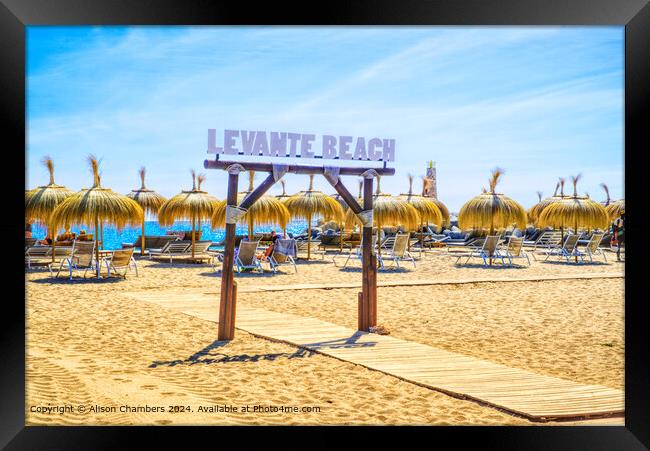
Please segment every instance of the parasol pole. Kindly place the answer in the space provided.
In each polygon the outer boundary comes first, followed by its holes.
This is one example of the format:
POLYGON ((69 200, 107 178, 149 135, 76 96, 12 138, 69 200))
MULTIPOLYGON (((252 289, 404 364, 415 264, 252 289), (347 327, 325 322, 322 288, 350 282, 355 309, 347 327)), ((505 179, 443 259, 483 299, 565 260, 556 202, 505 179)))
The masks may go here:
POLYGON ((97 277, 99 280, 100 276, 100 272, 99 251, 98 235, 99 229, 99 216, 97 213, 95 220, 95 253, 97 269, 97 277))
POLYGON ((310 258, 311 242, 311 221, 312 217, 311 213, 309 213, 307 218, 308 224, 308 241, 307 256, 307 260, 311 259, 310 258))
POLYGON ((141 245, 141 255, 144 256, 145 250, 145 223, 144 214, 143 216, 142 226, 141 245))
POLYGON ((195 236, 194 232, 195 224, 195 215, 193 212, 192 217, 192 239, 191 237, 192 243, 192 259, 194 259, 195 255, 195 247, 194 249, 195 243, 195 236))

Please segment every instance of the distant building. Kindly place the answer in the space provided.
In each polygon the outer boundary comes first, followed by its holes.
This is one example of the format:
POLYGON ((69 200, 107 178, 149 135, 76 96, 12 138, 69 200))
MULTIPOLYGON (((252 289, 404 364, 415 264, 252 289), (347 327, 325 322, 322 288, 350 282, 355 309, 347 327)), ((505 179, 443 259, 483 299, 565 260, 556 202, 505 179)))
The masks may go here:
POLYGON ((428 197, 438 198, 437 186, 436 169, 434 161, 430 161, 426 172, 424 189, 423 196, 428 197))

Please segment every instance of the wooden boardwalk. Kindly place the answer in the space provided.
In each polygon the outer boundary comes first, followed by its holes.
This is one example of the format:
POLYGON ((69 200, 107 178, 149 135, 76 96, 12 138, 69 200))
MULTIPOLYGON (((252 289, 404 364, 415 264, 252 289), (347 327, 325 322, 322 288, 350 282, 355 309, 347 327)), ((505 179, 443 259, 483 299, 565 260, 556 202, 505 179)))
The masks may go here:
MULTIPOLYGON (((547 421, 555 419, 579 419, 624 414, 624 395, 622 391, 602 386, 581 384, 567 380, 538 374, 392 337, 361 332, 313 318, 241 306, 237 308, 237 327, 254 335, 291 344, 388 374, 413 383, 443 392, 456 397, 471 399, 538 421, 547 421)), ((218 297, 213 294, 186 291, 168 292, 147 292, 125 293, 135 299, 151 302, 204 319, 217 322, 218 314, 218 297)))

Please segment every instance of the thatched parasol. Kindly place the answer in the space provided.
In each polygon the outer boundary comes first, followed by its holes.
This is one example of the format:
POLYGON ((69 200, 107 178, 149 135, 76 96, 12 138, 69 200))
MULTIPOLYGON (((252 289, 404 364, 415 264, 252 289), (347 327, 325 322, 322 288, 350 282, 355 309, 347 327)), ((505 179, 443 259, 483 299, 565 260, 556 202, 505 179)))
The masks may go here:
MULTIPOLYGON (((381 192, 380 181, 381 177, 378 176, 376 192, 373 196, 373 221, 377 228, 377 241, 380 245, 379 237, 383 226, 401 226, 406 230, 415 230, 421 222, 419 214, 415 207, 403 199, 386 193, 381 192)), ((356 223, 360 224, 361 222, 355 213, 349 210, 346 215, 346 223, 351 224, 356 223)), ((381 255, 381 245, 377 250, 381 255)))
POLYGON ((171 226, 177 220, 190 220, 192 229, 192 258, 194 258, 195 244, 195 229, 198 222, 199 228, 201 219, 211 219, 217 199, 206 192, 201 190, 201 184, 205 180, 205 176, 201 174, 197 177, 195 171, 191 170, 193 185, 192 190, 186 191, 182 191, 165 202, 158 211, 158 220, 161 225, 166 226, 171 226))
MULTIPOLYGON (((287 224, 290 218, 289 212, 287 208, 277 196, 263 195, 256 202, 251 205, 241 219, 241 222, 247 224, 249 237, 252 239, 255 225, 278 224, 286 231, 287 224)), ((223 227, 225 224, 226 207, 227 203, 225 200, 216 203, 212 218, 212 228, 223 227)), ((247 191, 239 192, 237 196, 237 204, 239 205, 254 189, 254 171, 249 171, 249 186, 247 191)))
MULTIPOLYGON (((54 167, 52 159, 48 156, 43 158, 42 162, 46 167, 49 173, 50 179, 49 184, 37 187, 31 190, 26 190, 25 197, 25 215, 28 220, 34 220, 48 225, 48 230, 47 234, 52 236, 52 246, 55 247, 56 232, 50 230, 52 226, 49 222, 50 215, 60 203, 75 193, 64 186, 56 184, 54 180, 54 167)), ((53 250, 52 255, 52 260, 54 263, 55 253, 53 250)))
POLYGON ((625 199, 621 199, 616 201, 612 202, 606 207, 605 207, 608 214, 609 220, 613 220, 621 216, 625 211, 625 199))
POLYGON ((99 278, 99 247, 97 242, 99 237, 99 223, 107 222, 113 224, 119 229, 131 224, 139 224, 143 219, 144 213, 141 207, 133 200, 123 195, 101 186, 98 169, 98 161, 96 157, 91 155, 88 159, 93 173, 93 186, 88 189, 84 189, 72 195, 59 204, 52 214, 50 220, 54 227, 65 224, 95 224, 95 244, 97 267, 97 274, 99 278))
POLYGON ((541 213, 539 217, 539 223, 543 226, 565 229, 566 226, 573 227, 576 234, 580 228, 587 229, 597 228, 605 230, 608 226, 608 217, 607 212, 601 204, 585 196, 579 196, 577 193, 577 183, 580 179, 580 175, 572 178, 574 189, 573 196, 566 196, 562 199, 547 206, 541 213))
POLYGON ((52 159, 48 156, 43 158, 42 162, 46 167, 49 173, 50 179, 49 184, 37 187, 31 190, 26 190, 25 197, 25 214, 27 219, 35 220, 41 223, 48 224, 50 215, 59 204, 68 197, 75 193, 64 186, 56 184, 54 180, 54 167, 52 159))
POLYGON ((405 195, 404 193, 400 194, 399 198, 405 201, 414 207, 418 212, 420 219, 420 231, 423 224, 433 223, 438 227, 442 227, 443 219, 442 213, 437 205, 433 200, 433 198, 426 197, 418 194, 414 194, 412 189, 413 181, 413 176, 409 174, 408 176, 409 184, 409 191, 405 195))
POLYGON ((553 196, 543 199, 542 199, 528 210, 528 218, 530 222, 534 225, 539 226, 538 221, 539 216, 544 209, 549 205, 562 199, 566 197, 564 193, 565 178, 560 178, 556 185, 555 190, 553 196), (558 195, 558 188, 561 191, 558 195))
POLYGON ((327 220, 341 221, 344 214, 340 204, 336 200, 324 193, 313 189, 313 183, 314 175, 311 173, 309 186, 308 190, 297 193, 284 201, 284 204, 288 209, 292 217, 302 218, 307 220, 308 226, 308 239, 307 258, 310 259, 311 241, 311 225, 313 216, 320 216, 327 220))
POLYGON ((450 214, 448 209, 444 203, 437 198, 432 196, 425 196, 425 194, 428 190, 428 188, 431 182, 428 178, 422 177, 423 184, 422 191, 422 195, 428 199, 434 202, 440 211, 442 215, 442 223, 439 225, 444 228, 450 226, 450 214))
POLYGON ((460 228, 464 230, 471 229, 476 229, 487 230, 489 234, 493 234, 497 230, 501 230, 505 229, 513 224, 523 229, 526 225, 526 211, 519 203, 502 194, 495 191, 496 186, 503 171, 497 168, 493 172, 489 184, 490 190, 483 193, 466 202, 461 208, 458 217, 458 223, 460 228))
MULTIPOLYGON (((166 200, 164 197, 156 192, 145 187, 145 179, 146 169, 141 166, 139 173, 141 180, 141 189, 133 190, 126 196, 136 201, 143 209, 146 214, 156 214, 166 200)), ((144 255, 145 247, 145 221, 143 216, 142 226, 141 247, 141 255, 144 255)))

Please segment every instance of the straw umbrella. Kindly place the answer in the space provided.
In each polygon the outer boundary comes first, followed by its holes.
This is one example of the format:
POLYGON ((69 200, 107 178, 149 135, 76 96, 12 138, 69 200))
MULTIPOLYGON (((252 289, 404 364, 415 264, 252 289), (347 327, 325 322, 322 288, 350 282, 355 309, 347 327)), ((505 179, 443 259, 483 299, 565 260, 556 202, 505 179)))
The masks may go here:
POLYGON ((504 195, 495 191, 496 186, 503 171, 497 168, 493 172, 489 184, 490 189, 466 202, 461 208, 458 217, 458 224, 461 229, 478 229, 487 230, 489 235, 493 235, 495 231, 505 229, 513 224, 522 229, 526 227, 526 211, 519 203, 504 195))
POLYGON ((314 175, 310 174, 309 188, 305 191, 301 191, 285 200, 284 204, 288 209, 292 217, 302 218, 307 220, 308 226, 308 238, 307 259, 310 259, 311 241, 311 225, 313 216, 321 216, 327 220, 341 221, 344 214, 340 204, 335 199, 320 191, 313 189, 313 183, 314 175))
POLYGON ((576 234, 580 228, 587 229, 597 228, 602 229, 606 229, 608 225, 608 217, 607 210, 599 203, 586 196, 579 196, 577 192, 577 183, 581 176, 579 175, 571 178, 574 188, 573 196, 567 196, 559 201, 553 203, 544 208, 539 217, 539 221, 541 225, 555 228, 560 227, 563 231, 566 226, 573 226, 576 234))
MULTIPOLYGON (((381 177, 378 176, 376 192, 373 196, 373 221, 377 228, 377 243, 381 244, 379 238, 383 226, 401 226, 407 230, 415 230, 421 222, 419 214, 415 207, 403 199, 389 194, 381 192, 380 181, 381 177)), ((346 215, 346 223, 360 223, 358 217, 350 209, 346 215)), ((381 254, 381 246, 378 246, 378 253, 381 254)))
POLYGON ((625 199, 621 199, 611 203, 605 207, 608 214, 608 219, 613 220, 621 216, 621 214, 625 212, 625 199))
POLYGON ((439 225, 442 227, 450 227, 450 213, 448 209, 445 204, 436 197, 431 196, 426 196, 425 193, 427 193, 429 185, 431 184, 431 181, 425 177, 422 177, 423 184, 422 191, 422 195, 428 199, 434 202, 440 211, 442 215, 442 223, 439 225))
MULTIPOLYGON (((277 196, 263 195, 254 203, 253 203, 242 217, 241 222, 248 224, 248 236, 252 238, 255 226, 265 224, 278 224, 284 229, 286 235, 286 229, 290 216, 288 209, 277 196)), ((214 211, 211 219, 213 228, 221 227, 225 225, 227 201, 223 200, 216 203, 214 211)), ((237 204, 240 204, 254 189, 254 171, 249 171, 249 185, 248 190, 238 193, 237 198, 237 204)))
MULTIPOLYGON (((405 194, 400 194, 399 198, 412 205, 418 212, 420 220, 420 232, 422 228, 422 225, 426 222, 427 224, 432 223, 442 228, 443 218, 442 213, 436 203, 432 200, 433 198, 426 197, 422 195, 414 194, 412 189, 413 181, 413 176, 409 174, 408 176, 409 184, 409 191, 405 194)), ((420 234, 420 239, 422 239, 422 234, 420 234)))
POLYGON ((531 207, 528 213, 528 218, 531 223, 539 227, 538 220, 539 216, 544 209, 549 205, 562 199, 566 197, 564 193, 565 178, 560 178, 556 185, 555 190, 553 196, 540 200, 538 203, 531 207), (558 195, 558 190, 561 192, 558 195))
MULTIPOLYGON (((141 166, 139 173, 141 181, 141 189, 133 190, 126 196, 136 201, 143 209, 146 214, 150 214, 157 213, 166 200, 165 198, 156 192, 145 187, 145 179, 146 169, 141 166)), ((142 226, 141 247, 141 255, 144 255, 145 247, 145 220, 143 216, 142 226)))
POLYGON ((205 180, 205 176, 201 173, 197 178, 195 170, 191 170, 193 183, 192 190, 186 191, 184 190, 163 203, 158 212, 158 220, 161 225, 166 226, 171 226, 177 220, 190 220, 192 229, 191 237, 192 245, 192 259, 195 255, 195 231, 197 222, 200 228, 200 221, 203 219, 209 220, 214 212, 214 205, 217 199, 206 192, 201 190, 201 183, 205 180))
MULTIPOLYGON (((54 167, 52 159, 48 156, 43 158, 42 162, 46 167, 49 173, 50 179, 48 185, 40 186, 31 190, 26 190, 25 197, 25 212, 26 218, 40 222, 48 225, 48 235, 52 234, 52 246, 55 247, 56 229, 52 233, 52 226, 49 222, 50 216, 57 206, 67 198, 75 193, 64 186, 56 184, 54 180, 54 167)), ((55 254, 54 249, 51 256, 54 263, 55 254)))
POLYGON ((113 224, 119 229, 128 224, 139 224, 143 219, 144 214, 140 205, 128 197, 101 186, 98 169, 98 159, 94 156, 89 156, 88 160, 93 174, 93 186, 88 189, 83 189, 67 198, 54 210, 51 216, 51 222, 55 227, 64 224, 95 224, 95 246, 97 266, 97 277, 100 277, 99 256, 99 248, 98 244, 100 223, 107 222, 113 224))

